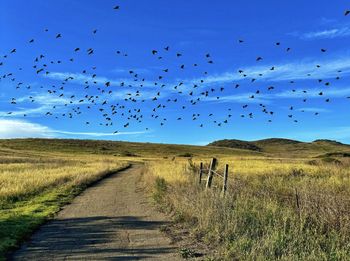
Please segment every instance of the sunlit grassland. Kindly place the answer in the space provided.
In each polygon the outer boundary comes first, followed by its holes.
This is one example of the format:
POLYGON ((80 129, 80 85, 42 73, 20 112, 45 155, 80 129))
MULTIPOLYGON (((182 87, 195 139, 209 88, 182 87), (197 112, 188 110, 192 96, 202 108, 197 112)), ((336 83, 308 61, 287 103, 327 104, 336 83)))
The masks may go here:
POLYGON ((321 142, 311 146, 284 144, 264 145, 267 151, 261 152, 216 147, 100 141, 29 139, 25 140, 0 140, 0 254, 17 245, 22 238, 28 236, 32 230, 55 213, 88 185, 114 170, 122 168, 131 161, 145 162, 146 168, 143 177, 148 188, 153 191, 154 198, 164 210, 172 213, 175 220, 187 226, 194 237, 219 251, 217 256, 227 260, 350 260, 350 161, 346 158, 326 155, 327 153, 348 152, 347 147, 321 142), (198 167, 200 162, 204 162, 207 168, 211 157, 219 158, 218 171, 222 172, 224 165, 229 163, 229 175, 228 190, 225 197, 221 196, 221 179, 214 177, 213 189, 205 190, 204 185, 198 186, 198 167), (299 208, 296 202, 299 198, 299 208))
POLYGON ((14 247, 25 237, 39 225, 58 211, 62 205, 69 203, 72 198, 83 190, 88 185, 102 178, 112 172, 128 166, 127 159, 121 159, 112 156, 90 155, 79 154, 79 151, 70 154, 56 153, 46 153, 23 151, 2 150, 0 156, 0 260, 7 250, 14 247))
POLYGON ((175 219, 188 225, 195 237, 220 250, 218 255, 226 260, 273 260, 277 259, 286 260, 350 260, 350 173, 349 162, 343 159, 338 161, 326 160, 255 157, 221 157, 219 161, 219 171, 223 169, 224 164, 229 163, 229 188, 226 196, 222 197, 220 191, 222 184, 220 178, 214 177, 214 188, 206 191, 203 186, 198 186, 198 168, 199 162, 209 163, 209 158, 201 158, 154 161, 148 162, 149 183, 156 180, 154 188, 154 197, 163 208, 173 214, 175 219), (297 204, 297 197, 299 201, 299 208, 297 204))

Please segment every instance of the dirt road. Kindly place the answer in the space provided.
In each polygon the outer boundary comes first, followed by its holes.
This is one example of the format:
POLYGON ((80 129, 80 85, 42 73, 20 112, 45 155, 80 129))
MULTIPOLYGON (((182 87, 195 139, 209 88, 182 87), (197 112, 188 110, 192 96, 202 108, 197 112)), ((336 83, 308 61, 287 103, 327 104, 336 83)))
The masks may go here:
POLYGON ((160 227, 166 224, 166 219, 151 207, 149 201, 140 186, 140 180, 142 165, 134 164, 131 168, 117 173, 103 180, 94 186, 89 188, 63 209, 54 220, 41 227, 32 237, 30 241, 24 245, 12 256, 12 260, 181 260, 176 246, 171 244, 171 240, 159 231, 160 227))

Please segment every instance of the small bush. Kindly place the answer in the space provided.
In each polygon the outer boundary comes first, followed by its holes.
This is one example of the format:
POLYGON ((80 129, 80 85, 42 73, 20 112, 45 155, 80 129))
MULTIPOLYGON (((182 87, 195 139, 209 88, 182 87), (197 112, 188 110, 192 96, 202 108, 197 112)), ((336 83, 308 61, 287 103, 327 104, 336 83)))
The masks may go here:
POLYGON ((187 248, 183 248, 180 250, 180 254, 182 258, 186 259, 196 257, 196 253, 192 250, 187 248))
POLYGON ((185 153, 183 154, 179 154, 178 157, 193 157, 193 154, 189 153, 185 153))
POLYGON ((164 197, 166 193, 167 189, 167 185, 165 179, 160 177, 157 177, 155 180, 154 192, 153 193, 153 198, 157 203, 161 203, 164 201, 164 197))
POLYGON ((291 176, 296 177, 301 177, 305 176, 305 174, 304 170, 300 168, 300 169, 293 168, 290 173, 291 176))
POLYGON ((343 163, 339 160, 334 158, 328 157, 324 157, 326 158, 322 158, 322 162, 327 163, 335 164, 340 165, 343 163))
POLYGON ((130 157, 134 157, 139 156, 131 152, 127 151, 123 151, 121 154, 121 156, 130 157))

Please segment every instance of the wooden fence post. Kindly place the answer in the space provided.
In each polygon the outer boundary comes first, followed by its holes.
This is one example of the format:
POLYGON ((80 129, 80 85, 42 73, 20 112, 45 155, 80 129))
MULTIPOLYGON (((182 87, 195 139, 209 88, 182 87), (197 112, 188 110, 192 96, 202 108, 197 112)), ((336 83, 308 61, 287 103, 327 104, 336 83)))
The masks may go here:
POLYGON ((212 181, 213 177, 214 172, 213 174, 213 172, 215 169, 217 161, 216 158, 212 158, 209 169, 207 181, 206 186, 206 188, 210 188, 211 186, 212 181))
POLYGON ((201 184, 203 171, 203 164, 201 161, 200 165, 199 174, 199 184, 201 184))
POLYGON ((227 189, 227 185, 228 173, 228 169, 229 165, 227 164, 225 164, 225 166, 223 178, 223 185, 222 192, 224 195, 227 189))

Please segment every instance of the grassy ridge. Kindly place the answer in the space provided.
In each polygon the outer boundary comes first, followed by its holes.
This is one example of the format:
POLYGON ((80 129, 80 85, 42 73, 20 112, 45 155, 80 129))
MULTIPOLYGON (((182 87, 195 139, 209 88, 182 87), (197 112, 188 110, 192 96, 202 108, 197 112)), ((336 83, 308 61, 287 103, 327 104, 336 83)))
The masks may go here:
POLYGON ((179 145, 167 144, 145 143, 124 142, 116 141, 102 141, 80 140, 48 139, 14 139, 10 140, 0 140, 0 152, 5 153, 24 153, 28 152, 31 154, 44 151, 49 153, 53 152, 72 153, 79 152, 79 154, 90 154, 123 156, 140 157, 162 157, 185 156, 188 154, 195 156, 217 156, 224 155, 228 156, 241 155, 259 155, 259 153, 246 150, 226 148, 214 148, 202 146, 179 145))
POLYGON ((267 155, 277 157, 289 157, 293 156, 298 158, 305 157, 313 157, 321 155, 327 153, 333 153, 350 152, 350 145, 340 143, 335 141, 329 140, 316 140, 312 142, 302 142, 294 140, 276 138, 267 139, 254 141, 245 141, 228 139, 224 140, 220 140, 210 143, 209 146, 213 146, 226 148, 247 149, 253 151, 257 151, 262 152, 267 155))

